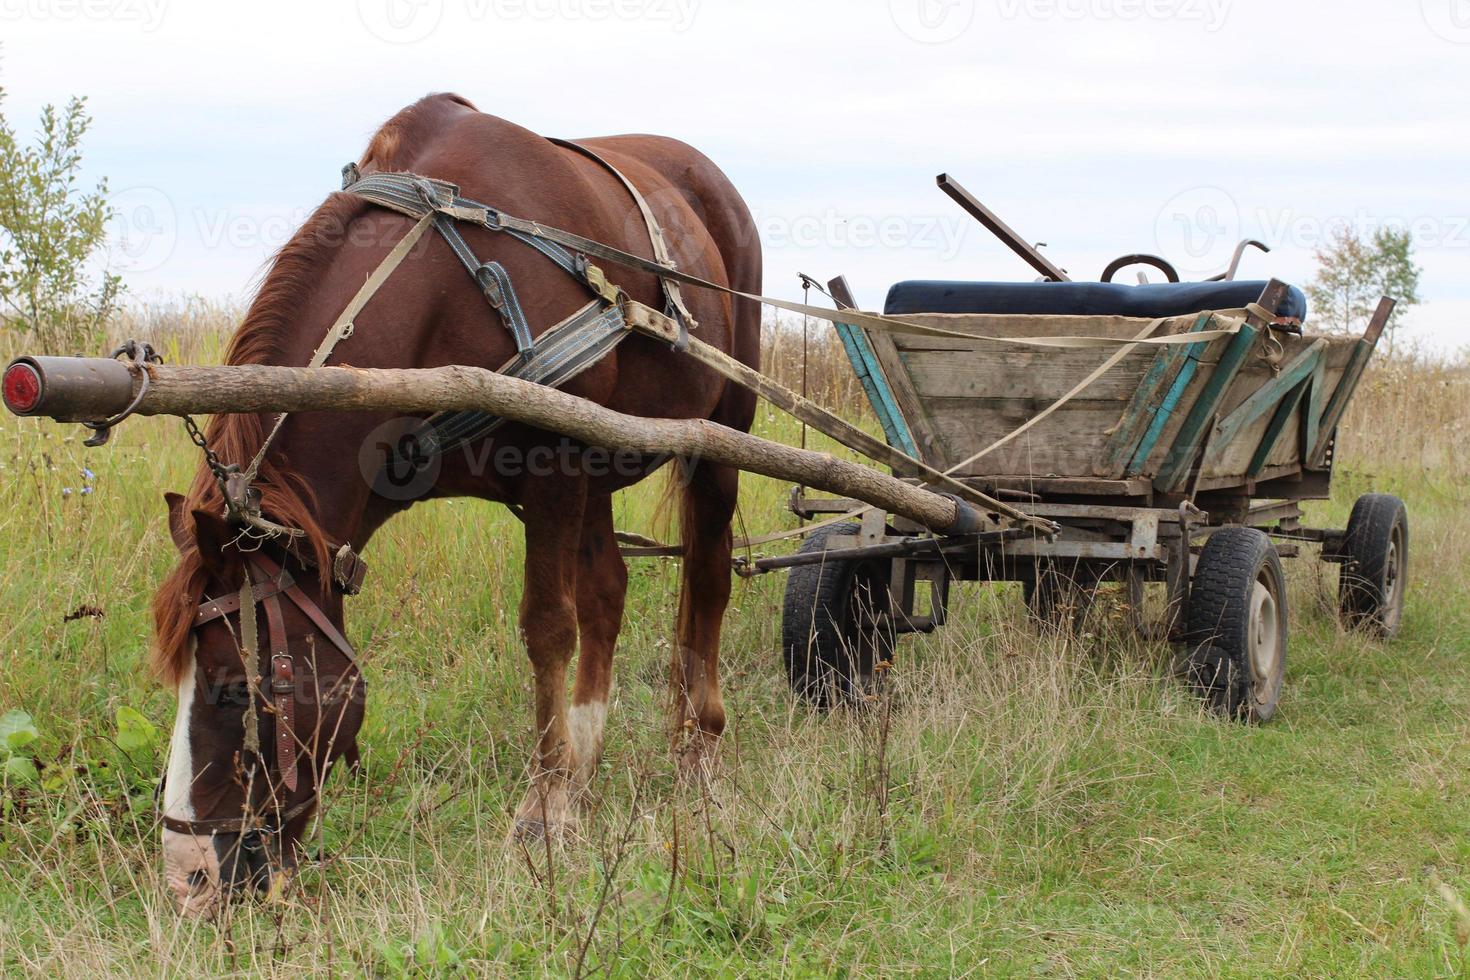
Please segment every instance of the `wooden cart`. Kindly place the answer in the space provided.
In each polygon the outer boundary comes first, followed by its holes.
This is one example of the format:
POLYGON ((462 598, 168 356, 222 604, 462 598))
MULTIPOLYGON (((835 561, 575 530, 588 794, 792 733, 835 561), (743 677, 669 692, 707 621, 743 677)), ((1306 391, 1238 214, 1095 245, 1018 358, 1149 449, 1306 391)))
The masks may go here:
MULTIPOLYGON (((1178 644, 1189 680, 1218 712, 1259 722, 1272 716, 1280 698, 1288 638, 1287 599, 1280 558, 1295 556, 1302 542, 1321 543, 1321 559, 1341 565, 1340 605, 1346 621, 1388 636, 1396 631, 1403 610, 1408 523, 1402 501, 1380 493, 1360 497, 1344 530, 1304 526, 1301 502, 1328 497, 1336 427, 1394 306, 1384 299, 1362 338, 1305 334, 1297 317, 1279 315, 1299 294, 1273 279, 1246 309, 1201 311, 1164 318, 1154 336, 1238 329, 1206 341, 1132 348, 1095 381, 1053 407, 1098 368, 1107 351, 1053 349, 839 327, 843 343, 889 441, 937 468, 1062 525, 1055 537, 1019 532, 942 539, 873 508, 812 533, 798 555, 765 562, 793 567, 784 596, 783 645, 790 682, 799 694, 823 706, 871 693, 877 667, 892 657, 898 634, 931 631, 946 621, 953 581, 1021 581, 1031 613, 1043 628, 1074 628, 1100 582, 1123 583, 1136 624, 1178 644), (1141 623, 1145 585, 1163 582, 1168 596, 1162 623, 1141 623), (1020 435, 981 453, 1029 422, 1020 435)), ((906 317, 948 330, 991 338, 1077 336, 1138 337, 1152 321, 1130 316, 949 313, 906 317)), ((861 505, 851 500, 813 498, 798 491, 791 507, 803 519, 851 512, 861 505)), ((834 297, 849 305, 845 282, 833 281, 834 297)))

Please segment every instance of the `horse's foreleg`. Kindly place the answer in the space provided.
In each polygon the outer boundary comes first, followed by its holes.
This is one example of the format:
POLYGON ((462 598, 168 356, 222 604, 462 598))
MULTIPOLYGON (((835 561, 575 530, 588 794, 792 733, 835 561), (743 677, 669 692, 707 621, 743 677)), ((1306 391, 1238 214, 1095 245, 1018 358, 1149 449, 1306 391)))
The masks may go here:
POLYGON ((675 744, 682 775, 701 775, 714 758, 726 720, 719 682, 719 656, 722 621, 731 593, 731 521, 738 494, 738 473, 731 468, 700 462, 692 470, 683 495, 682 533, 685 549, 677 626, 677 641, 671 665, 671 683, 675 744))
POLYGON ((614 534, 611 496, 589 498, 583 520, 577 577, 577 610, 580 644, 569 719, 570 734, 577 758, 574 786, 578 793, 586 789, 599 763, 603 747, 603 733, 611 686, 613 653, 622 622, 628 580, 626 566, 618 550, 614 534))
POLYGON ((525 581, 520 613, 521 632, 533 671, 537 744, 532 764, 532 786, 516 814, 514 831, 519 835, 557 834, 576 828, 572 806, 572 779, 577 767, 576 748, 570 732, 566 687, 567 668, 577 643, 576 574, 586 493, 585 480, 543 478, 527 495, 523 506, 526 542, 525 581))

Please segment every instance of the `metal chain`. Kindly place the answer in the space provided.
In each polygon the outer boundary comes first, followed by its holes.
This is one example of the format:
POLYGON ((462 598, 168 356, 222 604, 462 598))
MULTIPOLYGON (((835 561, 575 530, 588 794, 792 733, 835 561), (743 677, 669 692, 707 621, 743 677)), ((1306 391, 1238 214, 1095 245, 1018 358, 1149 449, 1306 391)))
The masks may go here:
POLYGON ((227 466, 221 462, 216 454, 208 445, 205 435, 195 421, 192 416, 186 414, 182 418, 184 427, 191 441, 203 454, 206 464, 214 476, 222 485, 232 471, 239 468, 227 466))

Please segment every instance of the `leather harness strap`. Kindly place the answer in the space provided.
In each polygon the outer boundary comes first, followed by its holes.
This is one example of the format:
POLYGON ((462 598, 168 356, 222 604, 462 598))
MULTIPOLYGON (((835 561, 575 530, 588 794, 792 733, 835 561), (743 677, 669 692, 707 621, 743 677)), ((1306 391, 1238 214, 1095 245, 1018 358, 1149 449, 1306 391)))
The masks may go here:
POLYGON ((270 661, 270 699, 275 715, 275 746, 278 778, 288 791, 294 792, 298 784, 298 773, 295 726, 295 683, 294 664, 290 652, 278 595, 270 595, 264 601, 267 615, 270 661))
MULTIPOLYGON (((669 251, 662 229, 646 200, 633 182, 602 156, 586 146, 575 141, 552 137, 548 140, 554 144, 581 154, 597 163, 613 175, 622 184, 634 201, 639 210, 647 230, 655 261, 662 267, 672 270, 676 268, 669 251)), ((694 329, 699 325, 685 305, 678 283, 670 278, 661 276, 660 281, 666 300, 666 311, 681 325, 680 340, 687 339, 684 331, 694 329)))
MULTIPOLYGON (((191 627, 195 630, 219 618, 238 612, 243 604, 240 593, 235 592, 218 599, 212 599, 200 604, 191 627)), ((291 580, 290 574, 283 571, 282 575, 263 583, 254 583, 252 587, 252 597, 257 602, 281 592, 291 580)))
MULTIPOLYGON (((349 642, 321 609, 296 583, 290 572, 268 555, 256 551, 245 558, 246 583, 239 592, 200 603, 192 626, 195 630, 249 607, 251 615, 241 615, 242 647, 248 652, 254 642, 254 608, 263 606, 267 623, 266 639, 267 687, 261 694, 274 720, 274 753, 261 753, 262 762, 273 755, 276 781, 290 794, 299 788, 300 754, 307 746, 297 733, 297 678, 280 597, 284 595, 347 660, 356 685, 362 683, 362 668, 349 642), (264 581, 255 581, 255 572, 262 574, 264 581)), ((267 811, 262 815, 247 812, 238 817, 186 820, 163 815, 160 823, 168 830, 193 835, 220 832, 276 832, 315 804, 318 789, 313 786, 309 796, 284 812, 267 811)), ((365 567, 355 556, 348 579, 360 586, 365 567)), ((254 694, 247 695, 246 712, 258 711, 254 694)), ((335 700, 334 695, 324 695, 322 701, 335 700)))

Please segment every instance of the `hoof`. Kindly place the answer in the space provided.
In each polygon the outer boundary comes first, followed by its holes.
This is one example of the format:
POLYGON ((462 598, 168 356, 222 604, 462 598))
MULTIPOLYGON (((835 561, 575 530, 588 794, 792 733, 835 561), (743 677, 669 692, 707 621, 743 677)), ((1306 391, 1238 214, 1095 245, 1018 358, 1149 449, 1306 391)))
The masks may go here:
POLYGON ((554 843, 563 844, 577 835, 576 822, 567 820, 546 822, 538 818, 517 817, 513 822, 510 835, 511 842, 521 844, 539 843, 549 838, 554 843))
POLYGON ((676 751, 677 774, 680 784, 699 785, 707 781, 715 775, 718 758, 719 738, 698 733, 686 737, 676 751))
POLYGON ((542 788, 533 786, 517 810, 511 828, 511 839, 516 842, 531 842, 549 839, 557 843, 576 836, 578 828, 569 785, 566 781, 558 780, 542 788))

